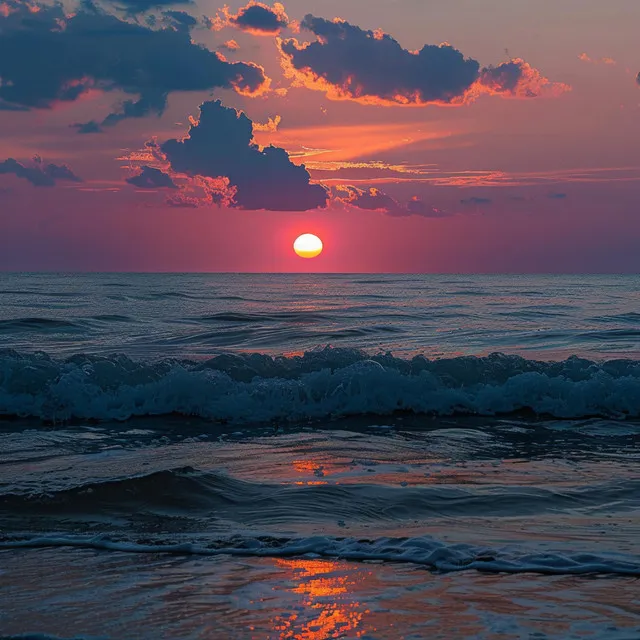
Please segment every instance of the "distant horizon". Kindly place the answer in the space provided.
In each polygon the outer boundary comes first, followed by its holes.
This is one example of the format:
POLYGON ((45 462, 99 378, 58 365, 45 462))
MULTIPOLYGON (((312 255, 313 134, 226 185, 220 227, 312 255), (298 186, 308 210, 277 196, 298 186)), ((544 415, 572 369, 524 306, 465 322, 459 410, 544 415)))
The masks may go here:
POLYGON ((81 271, 60 271, 52 270, 30 271, 0 271, 0 276, 5 275, 123 275, 233 275, 260 276, 323 276, 327 275, 354 276, 456 276, 464 277, 475 276, 552 276, 557 277, 580 276, 627 276, 631 277, 640 276, 640 273, 624 272, 595 272, 591 273, 583 272, 450 272, 377 272, 373 271, 363 272, 351 272, 329 271, 324 272, 300 271, 261 272, 243 271, 93 271, 89 270, 81 271))

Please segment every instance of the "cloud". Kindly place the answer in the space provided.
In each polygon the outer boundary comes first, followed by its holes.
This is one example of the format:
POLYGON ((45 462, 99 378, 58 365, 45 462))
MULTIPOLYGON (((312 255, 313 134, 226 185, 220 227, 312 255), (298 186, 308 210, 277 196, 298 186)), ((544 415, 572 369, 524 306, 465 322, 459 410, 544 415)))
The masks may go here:
POLYGON ((173 29, 178 30, 186 31, 188 32, 198 24, 198 21, 193 16, 186 12, 171 10, 162 12, 162 24, 173 29))
POLYGON ((141 189, 153 189, 162 188, 177 189, 177 186, 169 175, 161 170, 147 165, 143 165, 139 174, 127 178, 126 182, 141 189))
POLYGON ((518 58, 498 65, 487 67, 481 70, 480 75, 475 87, 470 90, 471 94, 489 93, 491 95, 499 95, 504 97, 533 98, 545 95, 556 96, 568 90, 568 86, 561 83, 553 83, 543 76, 540 72, 522 59, 518 58))
POLYGON ((163 112, 169 94, 176 91, 204 91, 216 88, 231 88, 244 95, 255 96, 268 90, 270 82, 261 66, 244 62, 228 63, 218 54, 194 43, 186 28, 164 27, 157 29, 124 20, 100 10, 87 2, 74 14, 66 15, 61 5, 28 5, 17 0, 8 0, 11 10, 7 15, 0 14, 0 104, 19 109, 48 109, 61 102, 72 102, 92 91, 121 91, 138 97, 126 101, 100 122, 80 123, 76 128, 84 133, 115 124, 123 119, 163 112))
POLYGON ((185 208, 196 208, 204 206, 234 207, 237 192, 237 188, 231 185, 229 179, 225 177, 221 177, 213 178, 205 176, 194 176, 180 191, 170 195, 165 201, 169 206, 185 208))
POLYGON ((235 40, 231 39, 221 44, 216 47, 220 50, 225 50, 230 52, 234 52, 240 49, 240 45, 235 40))
POLYGON ((432 218, 437 218, 448 217, 450 214, 442 210, 429 205, 417 197, 413 197, 406 205, 406 210, 409 215, 415 215, 432 218))
POLYGON ((487 205, 492 203, 491 199, 483 197, 478 197, 474 196, 469 198, 460 200, 460 204, 465 205, 487 205))
POLYGON ((325 92, 328 98, 336 100, 352 100, 365 104, 384 105, 421 106, 430 104, 453 105, 465 104, 483 94, 519 97, 531 97, 547 93, 559 93, 569 88, 565 85, 552 83, 521 59, 515 59, 497 66, 482 69, 476 60, 464 57, 462 53, 448 44, 423 46, 419 51, 407 51, 391 36, 380 31, 366 31, 341 19, 327 20, 308 14, 302 22, 301 28, 312 32, 317 38, 315 42, 301 43, 296 39, 278 40, 284 71, 296 85, 325 92))
POLYGON ((550 199, 563 200, 567 198, 568 197, 566 193, 558 192, 553 192, 555 193, 550 193, 546 196, 550 199))
POLYGON ((639 87, 640 85, 640 72, 638 72, 638 74, 636 76, 636 83, 639 87))
POLYGON ((603 57, 599 59, 593 59, 587 53, 582 53, 578 56, 581 61, 588 63, 597 65, 598 64, 602 64, 610 66, 617 66, 617 61, 610 57, 603 57))
POLYGON ((182 5, 194 5, 193 0, 103 0, 109 2, 118 8, 130 14, 144 13, 156 9, 173 6, 182 5))
POLYGON ((415 197, 405 204, 401 204, 388 194, 374 187, 362 189, 349 185, 340 185, 334 189, 334 201, 343 205, 370 211, 378 211, 394 216, 409 216, 414 215, 433 218, 447 217, 446 213, 427 204, 419 198, 415 197))
POLYGON ((280 115, 277 115, 273 118, 268 118, 268 120, 265 124, 253 122, 253 132, 268 132, 275 133, 278 129, 280 123, 282 119, 280 115))
POLYGON ((223 7, 214 18, 208 21, 209 28, 216 31, 231 26, 254 35, 271 36, 279 35, 280 31, 289 25, 289 19, 282 4, 277 2, 272 7, 256 0, 251 0, 246 6, 240 8, 236 14, 231 13, 227 6, 223 7))
POLYGON ((310 176, 303 164, 299 166, 292 163, 287 152, 282 148, 271 146, 261 149, 253 140, 253 122, 243 113, 223 106, 220 101, 209 101, 201 104, 199 121, 193 121, 187 136, 182 140, 170 139, 159 147, 174 172, 214 179, 227 178, 230 186, 236 189, 232 203, 238 208, 255 210, 260 209, 283 211, 302 211, 326 206, 328 195, 324 187, 310 182, 310 176))
POLYGON ((33 185, 39 187, 52 187, 56 185, 57 181, 69 181, 78 183, 83 181, 66 165, 45 164, 40 156, 34 156, 31 162, 27 165, 21 163, 12 158, 9 158, 0 163, 0 174, 13 174, 20 178, 25 179, 33 185))
POLYGON ((142 118, 154 114, 159 116, 164 112, 167 102, 167 95, 163 93, 157 94, 150 92, 136 101, 132 100, 126 100, 122 102, 117 111, 110 113, 99 123, 94 120, 84 123, 77 123, 71 126, 76 128, 79 133, 83 134, 98 133, 102 132, 104 127, 110 127, 114 126, 123 120, 133 118, 142 118))
POLYGON ((75 123, 69 126, 76 129, 78 133, 83 134, 87 134, 100 133, 103 131, 99 123, 93 120, 88 122, 82 123, 75 123))

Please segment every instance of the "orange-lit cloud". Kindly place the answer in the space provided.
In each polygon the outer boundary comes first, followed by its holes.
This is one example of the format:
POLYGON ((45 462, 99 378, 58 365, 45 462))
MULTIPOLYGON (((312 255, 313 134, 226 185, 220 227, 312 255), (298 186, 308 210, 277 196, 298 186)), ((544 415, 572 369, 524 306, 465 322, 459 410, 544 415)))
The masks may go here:
POLYGON ((595 58, 590 57, 587 53, 582 53, 578 56, 581 61, 592 64, 602 64, 610 66, 613 66, 617 65, 617 61, 610 57, 595 58))
MULTIPOLYGON (((287 149, 293 159, 300 159, 311 166, 317 157, 321 156, 323 162, 344 162, 362 158, 367 160, 379 153, 413 145, 427 145, 453 137, 457 132, 452 131, 439 123, 432 123, 428 126, 420 127, 414 123, 397 123, 332 126, 328 125, 280 129, 276 136, 272 136, 269 140, 287 149)), ((259 135, 258 139, 262 144, 262 139, 259 135)))
POLYGON ((218 50, 219 49, 230 51, 236 51, 240 49, 240 46, 235 39, 231 39, 227 41, 218 46, 218 50))
POLYGON ((302 28, 317 36, 314 42, 300 42, 296 39, 277 40, 283 69, 294 85, 324 92, 331 100, 349 100, 369 105, 390 106, 460 105, 468 103, 483 94, 528 98, 544 95, 557 95, 568 89, 567 85, 551 82, 522 59, 515 59, 494 67, 481 68, 477 61, 466 57, 459 51, 448 44, 426 45, 418 51, 405 50, 393 37, 379 30, 367 31, 340 19, 328 20, 307 14, 301 24, 302 28))
POLYGON ((505 97, 528 98, 543 96, 557 96, 569 90, 569 86, 562 83, 552 82, 524 60, 518 58, 494 67, 488 67, 481 70, 479 79, 470 90, 471 96, 475 91, 479 94, 486 93, 505 97))
POLYGON ((188 178, 186 183, 181 190, 168 196, 165 201, 169 206, 180 208, 197 208, 207 206, 230 207, 234 205, 237 193, 237 188, 231 185, 229 179, 225 177, 213 177, 195 175, 188 178))
POLYGON ((512 172, 496 170, 446 171, 431 165, 409 165, 406 170, 398 171, 399 166, 381 163, 324 163, 320 161, 305 163, 313 178, 329 185, 340 186, 348 180, 353 183, 372 185, 397 184, 424 184, 434 186, 479 187, 499 187, 536 186, 577 183, 594 184, 640 182, 640 167, 579 169, 563 170, 544 172, 512 172))
POLYGON ((265 123, 261 123, 253 122, 253 132, 276 132, 280 123, 282 119, 280 115, 277 115, 273 118, 268 118, 268 121, 265 123))
POLYGON ((289 19, 282 4, 277 1, 272 7, 256 0, 250 0, 248 4, 240 8, 236 14, 232 13, 227 5, 220 9, 214 18, 207 21, 207 26, 215 32, 227 27, 234 27, 248 33, 261 36, 276 36, 289 25, 289 19))

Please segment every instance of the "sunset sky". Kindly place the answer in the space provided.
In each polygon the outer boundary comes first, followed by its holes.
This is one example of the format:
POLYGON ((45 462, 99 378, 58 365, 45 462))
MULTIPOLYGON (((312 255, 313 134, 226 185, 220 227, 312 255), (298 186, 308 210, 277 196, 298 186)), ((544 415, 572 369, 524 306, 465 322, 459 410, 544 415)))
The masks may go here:
POLYGON ((638 39, 639 0, 296 0, 283 4, 232 2, 227 8, 212 0, 108 0, 58 4, 0 0, 0 269, 16 271, 259 271, 406 272, 639 272, 640 268, 640 51, 638 39), (291 249, 295 237, 308 231, 323 239, 324 253, 311 261, 300 258, 291 249))

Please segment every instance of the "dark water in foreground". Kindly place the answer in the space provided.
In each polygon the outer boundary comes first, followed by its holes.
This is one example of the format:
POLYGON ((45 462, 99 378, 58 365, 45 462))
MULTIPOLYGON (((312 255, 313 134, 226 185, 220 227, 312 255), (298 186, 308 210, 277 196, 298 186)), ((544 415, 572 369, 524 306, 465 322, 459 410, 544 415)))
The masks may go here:
POLYGON ((0 276, 0 637, 165 638, 299 639, 528 638, 637 640, 640 636, 640 324, 636 278, 344 276, 0 276))

